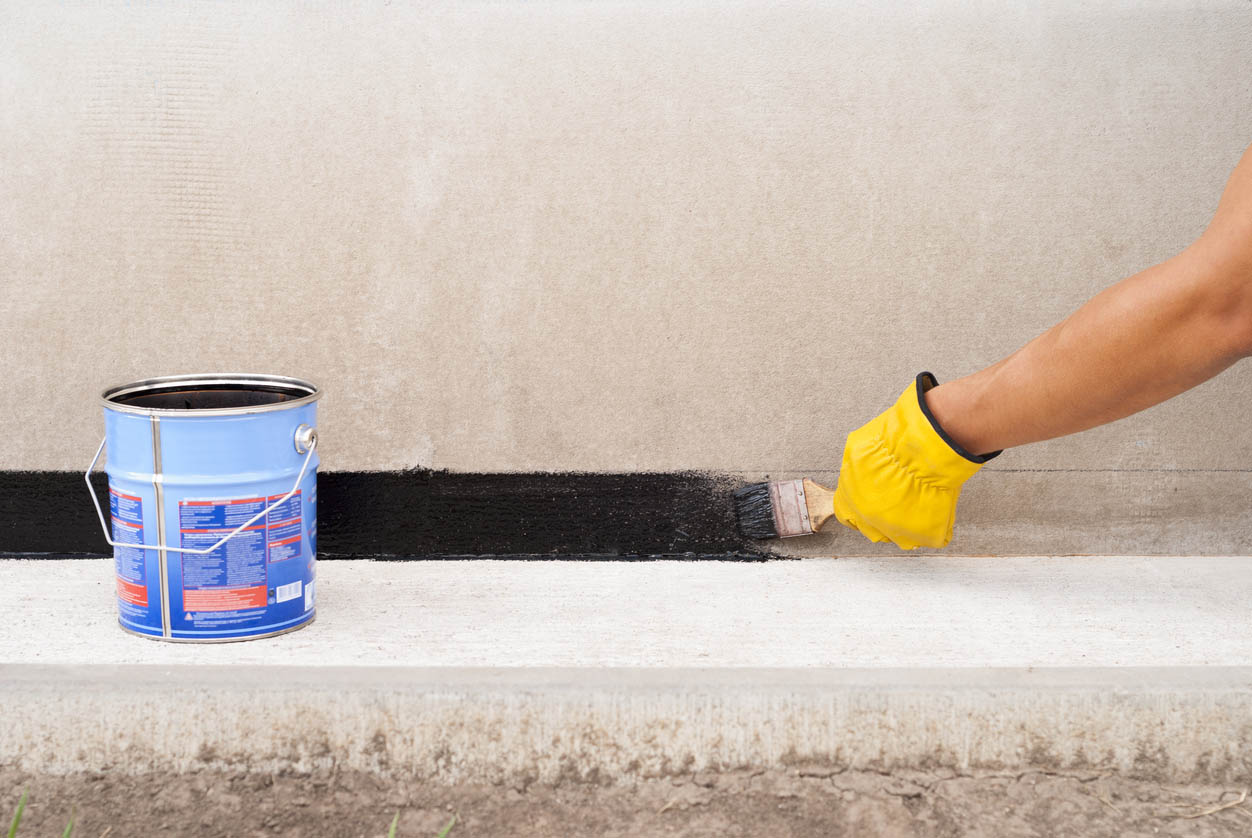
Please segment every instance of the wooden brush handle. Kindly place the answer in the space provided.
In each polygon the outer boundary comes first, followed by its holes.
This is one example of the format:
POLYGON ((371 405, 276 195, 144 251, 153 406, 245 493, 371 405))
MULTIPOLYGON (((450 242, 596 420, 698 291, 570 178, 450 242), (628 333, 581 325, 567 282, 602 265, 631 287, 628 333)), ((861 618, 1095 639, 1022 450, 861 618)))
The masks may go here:
POLYGON ((834 508, 833 504, 834 490, 818 484, 810 479, 805 478, 803 482, 805 494, 805 501, 809 517, 810 526, 814 532, 819 532, 827 521, 834 518, 834 508))

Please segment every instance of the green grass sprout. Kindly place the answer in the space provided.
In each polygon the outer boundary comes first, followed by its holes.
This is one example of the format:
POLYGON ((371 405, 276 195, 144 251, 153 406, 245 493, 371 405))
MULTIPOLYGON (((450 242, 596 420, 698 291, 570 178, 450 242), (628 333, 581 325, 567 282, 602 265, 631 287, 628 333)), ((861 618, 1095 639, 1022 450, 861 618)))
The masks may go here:
POLYGON ((13 816, 11 824, 8 833, 8 838, 15 838, 27 800, 28 792, 23 792, 16 810, 13 816))

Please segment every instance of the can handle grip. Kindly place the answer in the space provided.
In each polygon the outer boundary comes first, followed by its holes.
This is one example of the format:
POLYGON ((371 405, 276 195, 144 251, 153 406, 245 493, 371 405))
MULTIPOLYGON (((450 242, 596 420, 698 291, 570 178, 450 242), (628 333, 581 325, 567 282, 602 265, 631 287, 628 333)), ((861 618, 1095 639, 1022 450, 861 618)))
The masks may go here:
POLYGON ((298 444, 305 454, 302 464, 293 486, 283 497, 271 504, 210 547, 201 549, 179 548, 166 546, 161 547, 139 544, 116 542, 112 539, 100 505, 90 481, 90 476, 106 445, 107 436, 103 439, 84 475, 106 542, 113 547, 128 547, 200 555, 211 553, 293 496, 296 492, 307 471, 317 444, 316 431, 303 425, 297 429, 297 434, 304 433, 298 444))

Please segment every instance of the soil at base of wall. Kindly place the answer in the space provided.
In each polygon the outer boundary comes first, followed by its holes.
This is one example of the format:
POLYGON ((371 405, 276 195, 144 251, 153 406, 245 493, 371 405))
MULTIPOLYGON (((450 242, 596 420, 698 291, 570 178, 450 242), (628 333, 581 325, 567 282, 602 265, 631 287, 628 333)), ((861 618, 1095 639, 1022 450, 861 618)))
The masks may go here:
POLYGON ((822 769, 755 772, 705 773, 612 786, 576 785, 515 787, 435 784, 381 779, 368 774, 303 775, 205 772, 175 775, 76 774, 65 776, 33 775, 0 767, 1 820, 6 824, 23 790, 30 794, 19 838, 60 835, 73 812, 76 838, 127 838, 139 836, 376 838, 384 835, 398 811, 398 838, 433 838, 455 817, 448 838, 475 836, 533 836, 537 838, 602 838, 652 836, 791 836, 798 838, 897 836, 941 837, 1072 836, 1252 836, 1252 799, 1239 803, 1243 788, 1194 785, 1174 786, 1095 774, 961 775, 917 772, 882 774, 822 769))

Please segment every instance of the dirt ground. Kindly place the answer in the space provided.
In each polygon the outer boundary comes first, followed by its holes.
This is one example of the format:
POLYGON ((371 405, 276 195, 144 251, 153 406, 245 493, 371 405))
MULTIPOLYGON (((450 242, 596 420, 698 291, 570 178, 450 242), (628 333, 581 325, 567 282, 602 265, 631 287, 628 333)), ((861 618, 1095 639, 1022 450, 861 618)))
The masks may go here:
POLYGON ((364 773, 312 776, 203 773, 135 776, 84 774, 60 777, 26 775, 14 769, 0 769, 1 820, 6 824, 23 790, 30 794, 19 838, 60 836, 71 813, 76 817, 75 838, 129 838, 133 836, 317 836, 321 838, 374 838, 384 836, 397 811, 400 815, 397 837, 433 838, 455 817, 449 836, 523 836, 573 838, 625 836, 792 836, 802 838, 841 836, 986 836, 992 838, 1023 836, 1252 836, 1252 802, 1241 788, 1199 786, 1180 787, 1094 774, 1046 774, 962 776, 942 772, 883 774, 803 768, 765 772, 708 773, 644 781, 628 786, 456 786, 380 780, 364 773))

